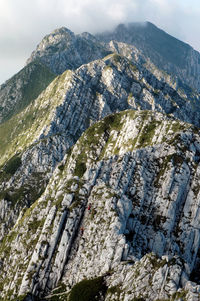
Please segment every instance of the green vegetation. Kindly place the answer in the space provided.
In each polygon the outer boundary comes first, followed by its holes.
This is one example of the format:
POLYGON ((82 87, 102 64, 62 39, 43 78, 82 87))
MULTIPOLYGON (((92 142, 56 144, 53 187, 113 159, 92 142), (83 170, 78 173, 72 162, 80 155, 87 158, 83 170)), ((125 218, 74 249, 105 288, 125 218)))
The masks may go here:
POLYGON ((155 88, 153 92, 155 96, 159 96, 160 90, 156 89, 155 88))
POLYGON ((14 115, 21 111, 30 104, 31 101, 37 98, 39 94, 43 91, 56 76, 56 75, 51 72, 48 68, 39 61, 36 61, 31 63, 26 66, 19 72, 15 75, 5 84, 12 88, 10 88, 11 98, 13 92, 14 94, 18 83, 22 83, 18 93, 20 96, 14 107, 13 106, 11 110, 4 114, 4 118, 3 121, 10 119, 14 115))
POLYGON ((35 233, 40 226, 43 226, 44 222, 44 219, 42 220, 33 219, 35 220, 28 222, 28 230, 32 232, 32 234, 35 233))
MULTIPOLYGON (((64 85, 64 79, 69 76, 70 77, 71 72, 67 71, 62 75, 57 77, 44 93, 41 94, 36 100, 32 101, 26 109, 19 113, 15 115, 10 119, 0 125, 0 164, 3 165, 5 161, 11 158, 14 153, 20 152, 28 148, 34 141, 38 136, 40 132, 43 127, 49 125, 51 121, 51 114, 60 103, 62 100, 64 85)), ((42 143, 46 143, 45 138, 39 142, 42 143)))
MULTIPOLYGON (((27 295, 23 295, 15 297, 17 298, 12 299, 12 301, 24 301, 29 295, 29 297, 32 295, 29 294, 27 295)), ((40 299, 34 296, 34 300, 36 301, 40 301, 38 300, 40 299)), ((7 301, 6 299, 5 301, 7 301)), ((12 295, 11 296, 12 298, 12 295)))
POLYGON ((84 161, 78 161, 77 159, 76 166, 74 172, 75 175, 81 178, 85 172, 86 170, 86 165, 84 161))
MULTIPOLYGON (((152 115, 151 111, 146 110, 144 111, 138 112, 134 110, 129 110, 109 115, 86 130, 79 140, 80 150, 81 152, 76 156, 74 153, 75 161, 76 159, 75 175, 82 177, 86 169, 85 163, 88 158, 92 161, 100 160, 104 158, 108 145, 113 155, 118 155, 121 146, 128 151, 132 151, 139 148, 150 146, 153 144, 153 140, 156 130, 158 134, 158 128, 162 129, 162 120, 156 120, 152 115), (120 132, 124 124, 125 118, 134 119, 138 119, 138 126, 137 126, 139 134, 125 141, 120 147, 116 146, 116 139, 113 139, 113 131, 120 132), (100 143, 101 139, 104 140, 104 144, 100 143), (96 154, 99 153, 99 156, 96 154)), ((188 128, 188 124, 184 125, 183 123, 171 121, 169 120, 168 124, 165 126, 163 138, 161 142, 168 142, 168 144, 174 144, 181 136, 175 131, 182 131, 188 128), (168 134, 169 130, 174 130, 174 135, 168 134)), ((155 181, 156 185, 157 185, 159 179, 166 169, 168 162, 172 160, 175 165, 182 163, 183 159, 181 155, 174 155, 170 157, 167 157, 161 168, 157 178, 155 181)))
POLYGON ((187 291, 182 290, 181 292, 177 292, 173 294, 171 299, 170 300, 172 301, 181 300, 185 301, 186 299, 187 291))
POLYGON ((81 201, 80 200, 76 200, 76 202, 75 200, 69 208, 70 212, 71 211, 76 208, 80 205, 81 205, 81 201))
POLYGON ((136 72, 138 70, 137 66, 133 65, 131 61, 130 63, 130 67, 133 72, 136 72))
POLYGON ((171 301, 171 299, 157 299, 154 301, 171 301))
POLYGON ((24 301, 26 299, 27 295, 23 295, 19 296, 15 299, 13 300, 16 301, 24 301))
POLYGON ((143 146, 149 145, 152 140, 157 126, 159 126, 161 123, 161 121, 156 121, 154 120, 151 122, 142 129, 142 132, 140 136, 138 141, 141 148, 142 145, 143 146))
POLYGON ((113 295, 117 295, 117 297, 120 301, 120 295, 122 292, 122 291, 119 285, 115 285, 117 286, 113 286, 109 288, 108 289, 106 295, 110 295, 109 294, 113 295))
MULTIPOLYGON (((25 200, 25 195, 30 204, 34 203, 41 195, 44 192, 45 184, 43 181, 43 173, 33 173, 31 179, 31 185, 29 184, 25 184, 23 185, 19 188, 11 187, 7 189, 0 191, 0 199, 6 199, 13 207, 17 202, 22 205, 25 200)), ((5 174, 5 172, 0 175, 0 180, 2 179, 5 174)))
POLYGON ((106 117, 102 120, 88 128, 83 136, 87 138, 87 142, 90 146, 90 144, 95 144, 99 142, 99 136, 108 131, 108 134, 111 129, 120 130, 122 125, 121 123, 121 119, 123 115, 127 114, 127 112, 121 112, 119 113, 111 114, 106 117))
MULTIPOLYGON (((119 112, 121 113, 112 114, 104 118, 104 119, 88 128, 79 140, 81 152, 76 156, 76 164, 75 168, 74 173, 77 176, 82 177, 86 170, 86 165, 85 163, 90 152, 93 153, 93 158, 98 159, 96 156, 96 151, 99 147, 100 137, 105 136, 105 139, 107 136, 107 144, 111 143, 109 139, 110 135, 110 131, 113 130, 120 131, 122 124, 121 122, 122 116, 127 114, 127 112, 119 112)), ((104 148, 101 153, 101 158, 103 155, 107 145, 105 145, 104 148)))
POLYGON ((50 301, 66 301, 67 299, 68 292, 67 294, 66 290, 66 286, 62 283, 50 293, 53 295, 49 298, 47 299, 50 301))
POLYGON ((4 168, 4 171, 8 174, 13 175, 21 165, 22 161, 21 163, 21 157, 17 155, 16 155, 12 157, 6 164, 4 168))
POLYGON ((184 124, 179 121, 175 121, 177 122, 173 122, 171 128, 171 130, 175 133, 181 131, 183 131, 186 127, 187 129, 187 124, 184 124))
POLYGON ((149 254, 147 254, 147 256, 154 269, 157 270, 161 267, 162 267, 167 263, 166 259, 162 260, 158 258, 155 254, 151 253, 149 254))
POLYGON ((104 282, 104 281, 103 277, 99 277, 97 278, 92 279, 88 280, 88 279, 83 280, 75 285, 72 289, 69 296, 69 301, 90 301, 99 300, 95 298, 97 298, 102 294, 104 295, 106 292, 107 288, 104 282))
POLYGON ((121 56, 118 54, 116 52, 113 56, 113 59, 115 63, 120 63, 121 61, 121 56))
POLYGON ((68 300, 67 297, 68 294, 63 292, 63 293, 56 295, 54 295, 47 299, 49 301, 64 301, 68 300))

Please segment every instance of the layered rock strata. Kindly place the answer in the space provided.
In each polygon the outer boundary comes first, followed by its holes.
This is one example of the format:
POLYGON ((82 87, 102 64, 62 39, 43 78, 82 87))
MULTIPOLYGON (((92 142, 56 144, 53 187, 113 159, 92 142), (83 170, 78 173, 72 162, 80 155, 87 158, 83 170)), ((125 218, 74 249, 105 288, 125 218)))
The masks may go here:
POLYGON ((107 287, 105 300, 133 300, 133 298, 142 298, 146 300, 156 300, 173 298, 178 301, 182 295, 187 300, 198 300, 200 289, 198 284, 199 246, 200 245, 198 212, 200 143, 198 131, 188 124, 167 118, 161 114, 148 111, 126 111, 115 115, 110 115, 87 130, 57 168, 44 193, 18 221, 1 246, 1 284, 3 291, 2 300, 18 295, 39 296, 41 300, 62 282, 66 287, 63 294, 69 294, 72 287, 85 278, 104 277, 107 287))

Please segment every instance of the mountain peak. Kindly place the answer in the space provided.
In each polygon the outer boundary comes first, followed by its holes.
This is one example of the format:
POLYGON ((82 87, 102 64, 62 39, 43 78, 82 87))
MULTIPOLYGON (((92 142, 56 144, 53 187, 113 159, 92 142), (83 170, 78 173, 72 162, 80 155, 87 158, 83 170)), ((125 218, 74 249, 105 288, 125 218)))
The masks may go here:
POLYGON ((67 34, 71 36, 74 36, 74 33, 69 29, 65 27, 61 27, 56 29, 51 33, 50 34, 50 35, 59 34, 67 34))

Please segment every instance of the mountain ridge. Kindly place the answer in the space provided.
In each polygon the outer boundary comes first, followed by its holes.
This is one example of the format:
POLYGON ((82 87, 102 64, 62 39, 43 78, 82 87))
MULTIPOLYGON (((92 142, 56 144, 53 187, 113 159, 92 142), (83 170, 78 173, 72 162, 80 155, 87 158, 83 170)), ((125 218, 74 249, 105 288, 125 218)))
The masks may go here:
MULTIPOLYGON (((190 87, 198 84, 199 78, 185 77, 190 68, 181 73, 181 68, 176 67, 174 75, 169 74, 158 64, 154 64, 154 57, 165 66, 167 59, 162 58, 162 52, 152 50, 152 58, 147 57, 143 47, 149 43, 145 36, 141 36, 145 43, 141 46, 121 42, 118 28, 118 40, 109 39, 114 34, 109 32, 107 42, 103 41, 105 34, 96 37, 86 33, 76 35, 64 27, 46 36, 31 55, 27 65, 16 77, 16 83, 20 82, 31 65, 39 66, 34 84, 27 79, 31 98, 23 99, 24 83, 20 84, 13 103, 9 93, 0 99, 0 103, 8 104, 5 118, 0 125, 0 157, 1 161, 0 176, 0 301, 73 300, 125 301, 148 300, 198 301, 200 294, 200 277, 199 273, 200 259, 199 188, 200 138, 200 114, 199 93, 190 87), (43 82, 43 70, 49 80, 43 82)), ((143 28, 150 36, 158 31, 161 37, 169 37, 150 24, 153 33, 143 28)), ((31 70, 28 74, 29 78, 35 73, 31 70)), ((12 79, 10 88, 16 87, 12 79)), ((133 35, 128 31, 129 38, 133 40, 133 35)), ((132 24, 130 31, 137 30, 132 24)), ((123 32, 128 29, 120 26, 123 32)))

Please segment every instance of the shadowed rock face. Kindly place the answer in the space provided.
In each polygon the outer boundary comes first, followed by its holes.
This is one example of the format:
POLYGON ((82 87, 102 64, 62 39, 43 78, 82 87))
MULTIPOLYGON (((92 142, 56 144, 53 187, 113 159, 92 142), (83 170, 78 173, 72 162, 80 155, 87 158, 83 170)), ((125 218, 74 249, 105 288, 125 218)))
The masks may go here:
POLYGON ((50 71, 50 69, 43 64, 36 61, 29 64, 25 67, 18 73, 10 79, 0 86, 0 123, 1 123, 9 119, 14 115, 21 111, 30 104, 30 102, 34 100, 49 84, 56 76, 55 74, 50 71))
MULTIPOLYGON (((149 55, 151 61, 144 58, 147 54, 135 43, 142 37, 145 46, 153 36, 168 40, 175 48, 185 50, 187 55, 190 47, 165 34, 151 24, 142 27, 138 25, 120 26, 112 33, 95 37, 87 33, 76 36, 66 28, 62 28, 45 37, 33 53, 27 66, 16 77, 12 83, 20 88, 16 91, 24 91, 24 83, 20 81, 20 74, 30 76, 37 71, 40 76, 46 72, 59 74, 39 96, 24 105, 25 109, 9 117, 10 103, 6 112, 10 119, 0 125, 0 241, 0 300, 66 300, 79 300, 78 293, 83 291, 91 300, 126 300, 179 300, 197 301, 200 293, 199 266, 200 262, 199 211, 199 175, 200 149, 199 130, 200 118, 199 95, 185 84, 167 74, 152 63, 154 58, 149 55), (61 73, 67 68, 72 69, 61 73)), ((160 60, 161 54, 153 43, 148 49, 160 60)), ((20 92, 12 105, 20 103, 20 92)), ((173 64, 170 57, 165 57, 169 64, 173 64)), ((5 105, 10 96, 6 91, 5 105)), ((175 68, 186 68, 175 64, 175 68)), ((31 84, 28 76, 27 85, 31 84)))
POLYGON ((127 25, 122 24, 116 27, 116 29, 112 32, 108 32, 97 35, 97 38, 102 41, 109 42, 113 40, 116 41, 121 42, 135 46, 145 58, 150 58, 151 62, 161 69, 173 75, 186 84, 198 90, 199 92, 200 86, 199 75, 200 61, 200 54, 187 44, 173 37, 149 22, 144 23, 131 23, 127 25))

